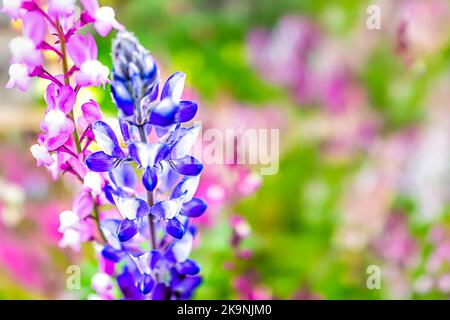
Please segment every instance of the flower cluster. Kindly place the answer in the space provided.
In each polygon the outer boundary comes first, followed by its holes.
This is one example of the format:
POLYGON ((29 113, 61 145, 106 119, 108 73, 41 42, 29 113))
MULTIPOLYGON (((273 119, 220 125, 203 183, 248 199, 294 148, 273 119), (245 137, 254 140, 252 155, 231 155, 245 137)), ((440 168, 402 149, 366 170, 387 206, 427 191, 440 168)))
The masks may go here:
POLYGON ((2 10, 14 20, 21 20, 23 27, 23 35, 13 38, 9 45, 11 55, 10 78, 7 84, 7 88, 17 87, 24 92, 31 84, 33 77, 44 79, 49 82, 45 92, 46 112, 40 126, 42 131, 38 136, 37 143, 29 149, 37 161, 37 165, 46 167, 55 179, 68 172, 81 182, 82 186, 75 198, 72 209, 61 213, 59 231, 64 234, 59 246, 79 250, 81 242, 101 238, 101 232, 94 230, 94 222, 99 220, 99 206, 103 203, 102 190, 105 180, 101 175, 88 172, 84 160, 91 153, 88 149, 93 139, 91 124, 95 121, 102 119, 102 114, 97 103, 93 100, 87 101, 81 106, 81 116, 76 119, 74 110, 80 90, 87 87, 105 85, 109 80, 109 69, 97 60, 98 50, 93 37, 90 33, 81 34, 80 30, 91 23, 101 35, 106 36, 113 28, 122 29, 121 25, 115 20, 113 9, 106 7, 100 8, 96 0, 81 0, 82 10, 76 5, 76 1, 51 0, 47 1, 28 1, 4 0, 2 10), (48 71, 44 59, 45 54, 54 56, 59 60, 60 71, 55 74, 48 71))
POLYGON ((199 126, 183 127, 182 124, 193 119, 198 108, 195 102, 182 99, 185 77, 184 73, 178 72, 169 77, 160 92, 159 87, 159 74, 155 61, 131 33, 119 32, 113 44, 113 77, 111 85, 112 95, 117 106, 120 126, 119 137, 105 121, 96 121, 91 127, 100 150, 87 157, 86 164, 90 171, 109 175, 108 184, 103 188, 107 199, 116 206, 121 215, 121 219, 106 219, 100 224, 108 243, 102 250, 103 257, 115 263, 121 263, 123 272, 116 278, 125 298, 133 299, 189 299, 195 288, 200 284, 199 265, 189 258, 196 229, 189 224, 189 219, 201 216, 208 207, 203 200, 194 196, 198 187, 202 164, 189 154, 199 133, 199 126), (143 195, 138 186, 138 176, 133 167, 139 168, 143 195), (122 139, 126 147, 121 146, 122 139))
POLYGON ((72 209, 61 212, 59 231, 64 234, 59 246, 79 250, 81 242, 94 240, 99 254, 100 270, 91 281, 100 298, 108 299, 113 298, 111 276, 115 276, 125 298, 136 299, 188 299, 201 281, 199 265, 189 258, 196 229, 189 224, 189 219, 203 215, 207 207, 204 201, 195 196, 203 165, 189 153, 200 130, 199 126, 185 127, 181 125, 193 119, 198 107, 194 101, 182 100, 185 75, 178 71, 167 80, 160 92, 159 87, 159 74, 155 61, 130 33, 122 31, 123 27, 117 22, 112 8, 99 6, 96 0, 81 0, 82 11, 74 0, 24 1, 4 0, 2 10, 13 19, 21 19, 23 24, 23 36, 15 38, 10 43, 11 56, 10 79, 6 87, 27 90, 34 76, 49 81, 45 96, 47 108, 37 143, 30 149, 39 166, 45 166, 55 179, 67 172, 80 181, 81 187, 73 202, 72 209), (98 104, 93 100, 81 102, 77 94, 86 87, 103 86, 110 81, 113 99, 119 109, 119 119, 114 121, 104 118, 98 104), (94 37, 88 33, 78 33, 87 25, 92 25, 100 36, 106 36, 113 28, 121 31, 113 44, 113 72, 111 82, 109 69, 97 59, 98 52, 94 37), (44 61, 44 51, 54 53, 60 61, 61 73, 53 74, 47 70, 44 61), (81 116, 75 118, 74 106, 81 103, 81 116), (111 202, 117 209, 110 212, 103 209, 111 202), (139 184, 135 167, 138 167, 143 188, 139 184), (115 264, 120 264, 121 272, 116 275, 115 264), (100 151, 93 152, 95 142, 100 151))

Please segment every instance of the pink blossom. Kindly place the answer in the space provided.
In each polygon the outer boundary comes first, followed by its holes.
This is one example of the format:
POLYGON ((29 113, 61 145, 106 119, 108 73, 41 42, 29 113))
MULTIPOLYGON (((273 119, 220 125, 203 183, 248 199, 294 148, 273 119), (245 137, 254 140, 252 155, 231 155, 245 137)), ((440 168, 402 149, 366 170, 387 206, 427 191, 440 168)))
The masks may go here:
POLYGON ((108 35, 113 28, 117 30, 122 30, 123 26, 115 20, 115 14, 114 10, 110 7, 106 6, 100 7, 97 0, 81 0, 82 5, 87 12, 90 17, 94 20, 94 27, 100 36, 104 37, 108 35))
POLYGON ((21 14, 22 9, 21 8, 23 0, 3 0, 3 5, 1 11, 8 15, 10 17, 15 20, 19 18, 21 14))
POLYGON ((109 69, 97 60, 98 50, 92 35, 88 34, 87 36, 80 35, 76 35, 72 37, 67 45, 68 51, 76 66, 78 66, 80 70, 77 75, 76 79, 78 86, 94 86, 103 85, 108 82, 109 73, 109 69))
POLYGON ((33 156, 37 161, 37 166, 49 166, 53 164, 54 160, 51 155, 47 148, 38 144, 34 144, 30 149, 31 152, 33 156))
POLYGON ((29 75, 28 70, 25 64, 21 63, 13 63, 9 68, 9 74, 10 78, 6 86, 7 89, 11 89, 17 86, 20 90, 25 91, 28 89, 31 83, 31 78, 29 75))

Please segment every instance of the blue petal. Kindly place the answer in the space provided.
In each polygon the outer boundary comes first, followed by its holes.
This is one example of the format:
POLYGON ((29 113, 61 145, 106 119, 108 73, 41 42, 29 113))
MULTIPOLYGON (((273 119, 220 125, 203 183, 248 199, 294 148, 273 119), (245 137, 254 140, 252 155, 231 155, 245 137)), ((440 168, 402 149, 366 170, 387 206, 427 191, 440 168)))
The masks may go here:
POLYGON ((207 203, 203 200, 199 198, 193 198, 191 201, 184 203, 181 209, 180 213, 185 216, 193 218, 199 217, 206 211, 207 207, 207 203))
POLYGON ((192 297, 194 290, 201 284, 202 280, 203 279, 199 276, 186 276, 186 278, 178 285, 174 288, 173 288, 177 293, 179 299, 184 300, 190 300, 192 297))
POLYGON ((168 300, 170 299, 171 291, 169 287, 168 287, 163 283, 158 283, 154 289, 152 296, 152 299, 155 300, 168 300))
POLYGON ((98 121, 94 123, 92 128, 94 133, 95 137, 97 143, 104 152, 109 155, 118 158, 124 158, 125 154, 119 145, 118 140, 113 130, 109 125, 102 121, 98 121))
POLYGON ((119 241, 124 242, 128 241, 129 240, 137 234, 137 225, 136 220, 132 220, 124 219, 118 229, 118 237, 119 241))
POLYGON ((189 275, 194 275, 199 273, 200 271, 200 267, 195 261, 191 259, 187 259, 187 260, 181 263, 180 263, 176 266, 177 270, 180 274, 189 275))
POLYGON ((184 198, 184 202, 188 202, 192 200, 193 197, 197 190, 199 183, 200 179, 200 175, 195 175, 197 176, 187 176, 183 178, 181 182, 176 185, 172 193, 172 198, 177 198, 184 194, 185 196, 184 198))
POLYGON ((124 188, 135 189, 137 182, 137 178, 136 173, 132 166, 128 163, 125 162, 115 168, 110 172, 110 176, 112 181, 117 187, 124 188))
POLYGON ((181 98, 184 88, 186 76, 184 73, 180 72, 176 72, 169 77, 164 85, 161 95, 161 100, 166 99, 164 98, 168 97, 172 98, 175 101, 179 101, 181 98))
POLYGON ((121 132, 125 142, 129 141, 131 138, 131 134, 130 129, 131 125, 128 122, 121 119, 119 119, 119 124, 121 132))
POLYGON ((154 270, 160 260, 161 260, 162 256, 161 252, 156 250, 152 250, 150 253, 151 257, 150 258, 150 267, 153 271, 154 270))
POLYGON ((133 115, 134 111, 134 103, 133 99, 128 91, 126 86, 123 82, 119 81, 114 81, 114 83, 111 87, 111 91, 116 104, 119 109, 127 116, 133 115))
POLYGON ((117 236, 117 231, 121 223, 121 221, 117 219, 106 219, 101 221, 100 226, 103 233, 104 234, 107 241, 111 246, 117 250, 121 250, 122 249, 122 245, 118 239, 117 236))
POLYGON ((172 160, 173 167, 176 172, 183 175, 194 176, 200 174, 203 168, 203 166, 198 160, 191 156, 187 156, 181 159, 172 160))
POLYGON ((98 152, 92 153, 92 154, 88 156, 85 162, 87 166, 91 171, 98 172, 107 172, 113 169, 114 165, 115 165, 115 161, 117 158, 109 155, 103 152, 104 151, 100 151, 98 152))
POLYGON ((145 56, 143 63, 141 63, 143 77, 147 80, 155 79, 157 77, 158 73, 158 69, 155 61, 152 56, 148 54, 148 55, 145 56))
POLYGON ((117 263, 121 261, 124 255, 124 252, 116 249, 110 245, 107 245, 103 248, 101 253, 104 258, 109 260, 115 263, 117 263))
POLYGON ((201 127, 197 125, 187 129, 180 131, 179 137, 171 137, 172 139, 176 138, 176 141, 171 148, 171 153, 170 155, 172 159, 180 159, 186 156, 190 151, 192 149, 199 134, 201 127))
POLYGON ((177 111, 174 116, 174 121, 177 122, 187 122, 193 119, 197 113, 198 107, 197 103, 193 101, 183 100, 178 104, 178 108, 177 111))
POLYGON ((166 225, 166 229, 167 233, 175 238, 179 239, 183 238, 184 233, 185 235, 185 230, 184 225, 176 218, 171 219, 167 220, 166 225))
POLYGON ((152 192, 155 188, 157 184, 158 180, 157 176, 153 169, 151 168, 147 168, 144 173, 142 177, 142 180, 143 184, 148 191, 152 192))
POLYGON ((140 280, 138 285, 141 292, 145 295, 149 293, 150 293, 153 288, 155 283, 151 275, 147 274, 144 274, 144 275, 140 280))
POLYGON ((166 127, 173 124, 175 120, 175 115, 178 111, 178 107, 176 103, 172 99, 166 98, 152 108, 150 112, 149 122, 153 125, 166 127))
POLYGON ((157 163, 162 160, 167 156, 168 152, 168 148, 165 144, 159 143, 152 144, 146 143, 138 142, 130 145, 129 147, 130 157, 142 167, 145 168, 153 167, 157 163))
POLYGON ((171 167, 169 162, 165 160, 164 160, 160 162, 160 166, 157 168, 159 169, 157 173, 158 177, 159 185, 159 189, 164 193, 170 190, 179 178, 179 174, 174 171, 171 167))
POLYGON ((114 200, 113 195, 115 192, 111 185, 106 185, 104 188, 105 197, 106 197, 108 201, 112 204, 115 204, 114 200))
POLYGON ((123 217, 128 218, 126 219, 133 220, 147 215, 150 213, 150 209, 146 201, 138 198, 130 198, 113 195, 116 205, 123 217))

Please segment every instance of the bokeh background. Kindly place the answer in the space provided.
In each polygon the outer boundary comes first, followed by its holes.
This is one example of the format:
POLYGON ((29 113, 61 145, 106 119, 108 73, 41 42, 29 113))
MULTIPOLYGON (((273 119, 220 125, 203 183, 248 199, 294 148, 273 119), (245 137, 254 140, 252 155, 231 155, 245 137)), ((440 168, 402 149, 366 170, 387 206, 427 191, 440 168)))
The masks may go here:
MULTIPOLYGON (((206 166, 199 192, 211 204, 200 224, 199 237, 193 255, 201 264, 204 281, 194 298, 207 299, 445 299, 450 296, 450 24, 450 2, 443 0, 326 1, 306 0, 141 0, 99 2, 115 8, 118 20, 134 33, 159 61, 164 76, 179 70, 187 72, 189 93, 200 101, 200 117, 205 128, 280 128, 280 166, 277 175, 260 176, 257 167, 237 165, 206 166), (366 25, 368 7, 374 4, 381 8, 381 29, 369 30, 366 25), (378 266, 381 272, 381 289, 369 289, 367 283, 369 266, 378 266)), ((36 168, 29 151, 45 109, 42 100, 44 84, 37 82, 28 94, 4 90, 8 75, 8 42, 19 26, 12 25, 4 15, 0 15, 0 100, 0 299, 86 299, 93 293, 90 282, 97 268, 94 250, 88 243, 78 252, 59 249, 58 213, 70 207, 74 187, 63 179, 55 184, 43 168, 36 168), (82 286, 80 290, 66 290, 67 266, 76 264, 82 268, 82 286)), ((108 90, 87 92, 97 98, 105 113, 113 116, 115 112, 108 90)), ((100 61, 110 65, 110 38, 98 38, 100 61)))

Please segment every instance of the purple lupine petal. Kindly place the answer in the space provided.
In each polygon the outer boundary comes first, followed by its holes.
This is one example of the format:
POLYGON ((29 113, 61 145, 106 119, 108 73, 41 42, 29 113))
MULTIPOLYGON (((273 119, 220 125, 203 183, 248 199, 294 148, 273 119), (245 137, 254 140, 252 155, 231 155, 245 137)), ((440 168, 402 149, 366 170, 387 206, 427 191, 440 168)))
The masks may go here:
POLYGON ((167 233, 175 238, 179 239, 183 238, 184 234, 185 234, 185 230, 184 226, 177 218, 173 218, 166 221, 166 229, 167 233))
POLYGON ((131 125, 127 121, 120 119, 119 120, 119 124, 121 132, 125 142, 128 142, 131 138, 131 130, 130 130, 131 125))
POLYGON ((196 175, 198 176, 190 176, 184 177, 182 181, 176 185, 172 193, 172 198, 177 198, 184 194, 185 195, 184 200, 184 202, 188 202, 192 200, 193 197, 197 190, 199 183, 200 179, 200 175, 196 175))
POLYGON ((102 118, 102 113, 98 104, 94 100, 90 99, 90 101, 83 104, 81 107, 82 112, 83 116, 87 123, 91 125, 97 121, 101 120, 102 118))
POLYGON ((153 288, 155 284, 155 282, 153 278, 150 274, 144 274, 142 278, 140 280, 138 284, 140 291, 145 295, 149 294, 153 288))
POLYGON ((111 91, 116 104, 119 109, 127 116, 133 115, 134 111, 134 101, 132 97, 127 89, 126 85, 121 81, 115 81, 113 86, 112 84, 111 89, 111 91))
POLYGON ((150 263, 150 267, 152 270, 155 269, 155 268, 159 262, 161 260, 162 256, 161 252, 157 250, 151 250, 150 253, 150 260, 149 258, 150 263))
POLYGON ((136 173, 132 166, 129 163, 125 162, 120 165, 112 170, 110 174, 113 183, 117 186, 121 188, 125 188, 134 189, 136 186, 137 182, 137 178, 136 173))
POLYGON ((183 93, 185 82, 186 76, 184 73, 180 72, 176 72, 167 79, 166 83, 165 83, 161 93, 161 100, 162 100, 168 97, 177 102, 180 100, 183 93))
POLYGON ((33 11, 28 11, 30 12, 26 13, 22 20, 23 22, 23 29, 24 35, 32 40, 37 45, 41 43, 44 40, 46 32, 46 22, 43 16, 37 12, 33 11))
POLYGON ((136 235, 138 231, 137 227, 137 223, 136 220, 134 220, 124 219, 119 227, 118 231, 118 237, 119 241, 124 242, 128 241, 129 240, 136 235))
POLYGON ((173 159, 180 159, 186 156, 190 151, 193 147, 198 136, 200 132, 201 127, 197 125, 192 127, 188 129, 183 130, 177 140, 172 147, 170 157, 173 159))
POLYGON ((107 199, 111 204, 115 204, 115 203, 114 199, 113 194, 115 194, 115 192, 111 185, 106 185, 103 190, 107 199))
POLYGON ((201 283, 203 279, 199 276, 188 276, 185 278, 174 288, 173 289, 178 292, 183 294, 187 294, 188 295, 181 297, 184 298, 190 298, 191 294, 195 288, 196 289, 201 283))
POLYGON ((150 213, 150 209, 146 201, 138 198, 128 198, 120 197, 114 194, 113 196, 115 203, 123 217, 128 218, 126 219, 133 220, 147 215, 150 213))
POLYGON ((120 251, 122 249, 122 245, 118 239, 117 236, 117 231, 121 223, 121 221, 117 219, 106 219, 101 221, 100 226, 101 229, 108 243, 115 249, 120 251))
POLYGON ((85 161, 87 166, 91 171, 98 172, 107 172, 113 169, 113 168, 115 164, 116 157, 111 156, 102 151, 100 151, 92 154, 87 157, 86 161, 85 161))
POLYGON ((142 294, 139 289, 135 286, 133 275, 127 270, 126 269, 123 273, 117 276, 117 280, 119 287, 121 290, 123 294, 125 299, 132 300, 140 300, 144 298, 142 294))
POLYGON ((151 109, 150 113, 149 122, 153 125, 166 127, 165 126, 173 125, 175 116, 178 110, 178 106, 171 98, 167 98, 160 101, 160 103, 156 105, 151 109))
POLYGON ((157 163, 165 158, 168 152, 168 149, 166 145, 161 143, 154 144, 150 144, 139 142, 130 145, 129 148, 130 157, 142 167, 145 168, 153 167, 157 163))
POLYGON ((198 104, 193 101, 189 101, 185 100, 187 101, 180 101, 176 112, 174 116, 174 121, 178 123, 188 122, 194 118, 196 114, 198 109, 198 104))
POLYGON ((157 173, 159 186, 158 185, 159 190, 164 193, 170 190, 179 178, 179 174, 174 171, 171 167, 169 162, 166 160, 162 160, 159 164, 157 173))
POLYGON ((123 251, 115 249, 115 248, 110 245, 106 245, 102 250, 101 253, 104 258, 116 263, 120 262, 124 256, 124 255, 123 251))
POLYGON ((181 274, 186 275, 194 275, 199 273, 200 271, 200 267, 195 261, 191 259, 187 259, 187 260, 183 262, 178 264, 176 267, 177 271, 181 274))
POLYGON ((199 198, 193 198, 191 201, 184 203, 181 209, 180 214, 181 214, 188 217, 194 218, 199 217, 206 211, 207 207, 207 203, 203 200, 199 198))
POLYGON ((93 130, 97 143, 104 152, 109 155, 113 156, 117 158, 124 158, 125 154, 121 148, 120 148, 118 140, 113 130, 109 125, 102 121, 98 121, 93 124, 93 130))
POLYGON ((171 291, 169 287, 168 287, 163 283, 158 283, 155 287, 153 291, 152 298, 154 300, 169 300, 170 298, 171 291))
POLYGON ((144 172, 142 179, 143 184, 148 191, 152 192, 155 188, 158 182, 158 179, 154 169, 148 167, 144 172))
POLYGON ((200 174, 203 168, 203 166, 198 160, 191 156, 187 156, 181 159, 172 160, 173 167, 176 172, 183 175, 194 176, 200 174))
POLYGON ((174 243, 172 246, 170 251, 172 252, 177 262, 182 262, 186 261, 189 257, 192 249, 193 243, 193 237, 192 233, 188 232, 186 232, 182 238, 174 243))
POLYGON ((154 126, 155 128, 156 133, 159 138, 163 137, 171 132, 172 132, 176 129, 177 125, 178 124, 174 124, 169 126, 164 127, 160 126, 154 126))
POLYGON ((178 215, 181 209, 184 199, 184 194, 180 196, 180 197, 168 200, 166 200, 158 202, 152 206, 151 210, 151 214, 157 217, 159 217, 165 219, 172 219, 178 215))

